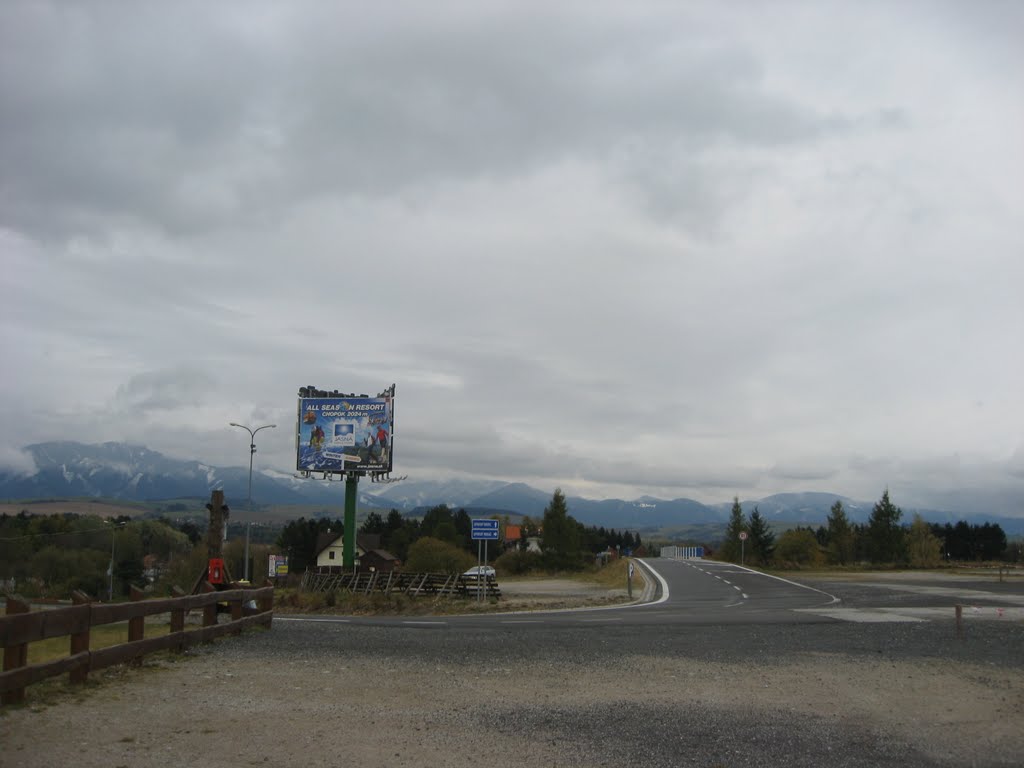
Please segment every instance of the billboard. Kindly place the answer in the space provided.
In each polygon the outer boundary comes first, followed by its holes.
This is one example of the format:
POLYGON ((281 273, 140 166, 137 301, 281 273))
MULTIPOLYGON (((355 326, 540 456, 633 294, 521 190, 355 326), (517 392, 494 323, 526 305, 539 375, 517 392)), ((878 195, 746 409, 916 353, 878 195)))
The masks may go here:
POLYGON ((393 398, 389 395, 374 397, 332 397, 300 397, 298 407, 297 452, 297 470, 313 472, 356 472, 361 473, 390 472, 392 467, 393 398))

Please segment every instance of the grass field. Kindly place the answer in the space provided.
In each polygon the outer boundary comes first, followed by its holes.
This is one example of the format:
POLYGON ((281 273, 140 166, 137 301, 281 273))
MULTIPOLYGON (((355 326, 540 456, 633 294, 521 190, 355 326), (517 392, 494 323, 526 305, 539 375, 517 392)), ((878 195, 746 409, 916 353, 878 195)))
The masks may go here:
POLYGON ((30 514, 37 515, 54 515, 68 513, 72 513, 80 515, 93 515, 101 517, 116 517, 122 515, 134 516, 141 515, 150 510, 151 506, 141 503, 124 502, 120 503, 84 499, 80 500, 54 501, 27 501, 0 503, 0 514, 16 516, 23 510, 30 514))
MULTIPOLYGON (((70 638, 66 636, 34 642, 28 645, 28 664, 40 663, 70 656, 70 638)), ((128 642, 128 622, 114 624, 104 625, 93 627, 90 633, 90 650, 96 650, 128 642)), ((169 633, 169 624, 145 624, 145 638, 165 636, 169 633)))

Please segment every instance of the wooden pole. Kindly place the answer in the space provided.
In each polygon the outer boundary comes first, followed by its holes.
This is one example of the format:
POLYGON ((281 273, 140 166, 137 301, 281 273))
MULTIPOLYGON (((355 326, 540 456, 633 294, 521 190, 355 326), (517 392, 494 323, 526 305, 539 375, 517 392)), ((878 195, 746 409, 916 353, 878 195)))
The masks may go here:
MULTIPOLYGON (((71 634, 70 639, 70 655, 74 656, 79 653, 90 651, 90 621, 82 633, 71 634)), ((69 675, 69 681, 73 684, 83 684, 88 680, 89 666, 85 665, 71 671, 69 675)), ((90 596, 80 590, 74 590, 71 595, 73 604, 78 605, 89 604, 93 601, 90 596)))
MULTIPOLYGON (((216 603, 212 603, 203 607, 203 626, 206 627, 212 626, 217 624, 217 607, 216 603)), ((217 591, 209 582, 203 582, 200 591, 203 593, 209 593, 217 591)))
POLYGON ((211 494, 211 500, 207 507, 210 513, 210 521, 207 538, 208 555, 210 559, 223 557, 223 550, 224 528, 226 520, 223 490, 214 490, 211 494))
MULTIPOLYGON (((184 632, 185 614, 185 609, 177 608, 171 611, 170 620, 170 633, 184 632)), ((184 590, 179 587, 175 586, 171 589, 174 597, 182 597, 186 594, 184 590)), ((181 652, 184 648, 184 640, 176 646, 176 651, 181 652)))
MULTIPOLYGON (((132 642, 139 641, 144 639, 144 630, 145 616, 138 616, 129 619, 128 628, 128 642, 132 642)), ((130 592, 130 601, 137 602, 145 599, 145 593, 137 587, 131 585, 130 592)), ((134 658, 130 662, 131 666, 141 666, 143 657, 139 656, 134 658)))
MULTIPOLYGON (((21 643, 4 647, 4 654, 3 671, 7 672, 27 665, 27 643, 21 643)), ((26 613, 30 612, 30 606, 25 600, 17 596, 8 596, 6 600, 6 615, 26 613)), ((4 692, 0 697, 0 702, 4 705, 24 703, 24 688, 4 692)))

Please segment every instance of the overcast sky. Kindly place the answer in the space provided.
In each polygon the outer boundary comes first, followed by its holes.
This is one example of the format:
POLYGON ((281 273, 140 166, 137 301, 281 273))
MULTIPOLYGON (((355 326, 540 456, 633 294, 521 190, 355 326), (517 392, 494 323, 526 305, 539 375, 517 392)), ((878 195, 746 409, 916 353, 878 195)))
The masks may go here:
POLYGON ((26 2, 0 4, 0 345, 0 460, 26 469, 22 445, 49 440, 130 441, 176 457, 237 466, 248 462, 248 436, 227 422, 279 425, 258 435, 257 468, 293 471, 297 389, 302 385, 372 394, 396 383, 395 470, 417 480, 460 474, 515 481, 593 498, 650 495, 716 501, 816 489, 874 500, 888 486, 898 502, 916 503, 940 489, 985 487, 1024 493, 1024 5, 1017 2, 660 2, 654 3, 26 2))

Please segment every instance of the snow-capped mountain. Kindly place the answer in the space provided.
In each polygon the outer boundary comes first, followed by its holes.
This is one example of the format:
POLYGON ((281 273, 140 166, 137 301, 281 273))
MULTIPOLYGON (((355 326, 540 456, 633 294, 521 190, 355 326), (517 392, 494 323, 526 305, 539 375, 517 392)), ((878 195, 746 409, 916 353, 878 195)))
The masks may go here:
MULTIPOLYGON (((0 498, 13 500, 82 498, 87 497, 136 501, 148 501, 207 496, 211 490, 222 489, 231 504, 243 503, 247 495, 248 467, 216 467, 195 461, 172 459, 143 446, 112 442, 92 445, 73 442, 51 442, 27 446, 24 450, 34 459, 36 471, 30 474, 0 470, 0 498)), ((554 490, 542 491, 524 484, 482 479, 410 480, 378 485, 367 482, 360 484, 361 508, 395 509, 408 513, 441 504, 471 510, 541 516, 554 490)), ((646 496, 636 500, 567 498, 568 511, 583 524, 632 529, 655 529, 683 524, 717 524, 728 520, 731 502, 709 505, 686 498, 667 500, 646 496)), ((823 525, 835 500, 841 500, 851 521, 866 522, 874 504, 827 493, 789 493, 740 502, 747 516, 756 508, 771 522, 823 525)), ((252 474, 252 497, 255 505, 286 504, 344 506, 344 483, 297 478, 294 473, 263 469, 252 474)), ((1024 530, 1024 518, 984 514, 982 507, 968 513, 904 508, 904 523, 917 511, 928 521, 943 523, 965 519, 972 522, 999 522, 1009 534, 1024 530)))

